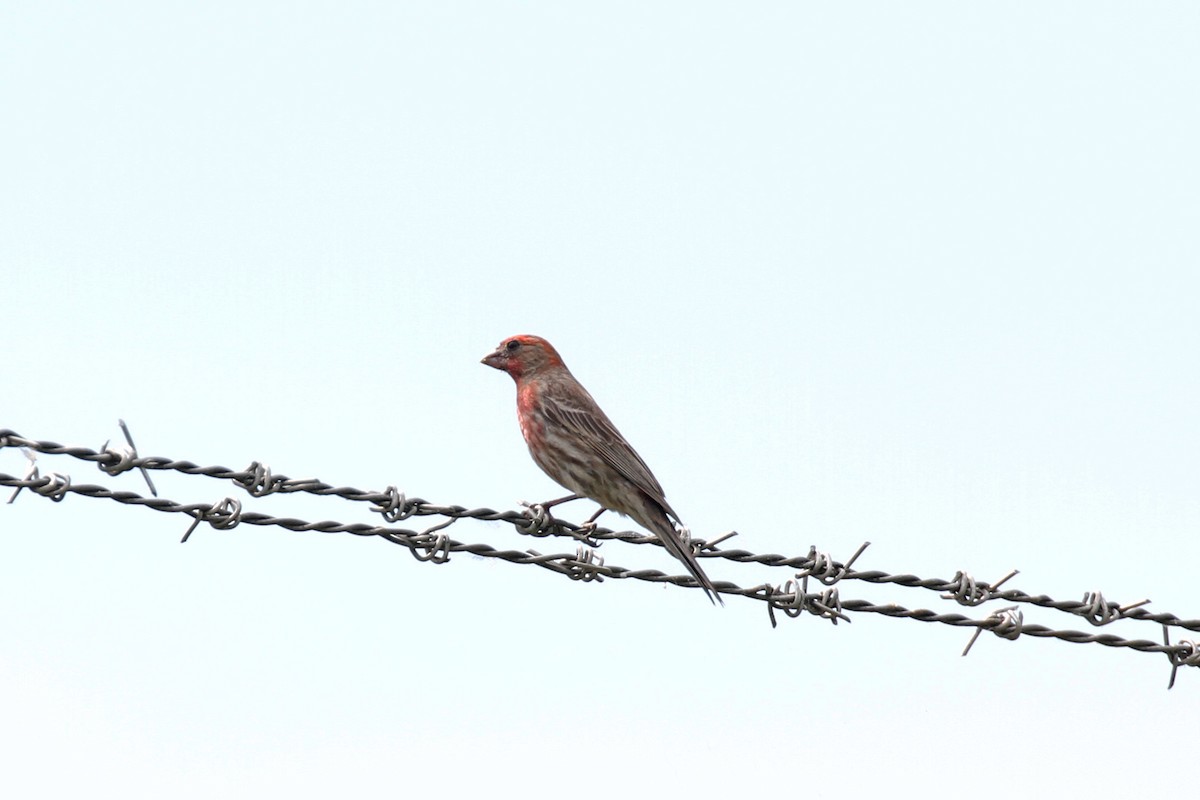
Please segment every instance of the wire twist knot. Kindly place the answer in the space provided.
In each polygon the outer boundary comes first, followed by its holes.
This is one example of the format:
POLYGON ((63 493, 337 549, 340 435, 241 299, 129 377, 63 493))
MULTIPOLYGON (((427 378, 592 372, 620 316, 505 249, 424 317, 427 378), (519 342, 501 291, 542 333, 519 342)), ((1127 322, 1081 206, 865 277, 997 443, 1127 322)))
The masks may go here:
POLYGON ((992 612, 986 619, 979 622, 975 632, 963 652, 962 657, 967 655, 979 637, 983 630, 988 629, 998 636, 1011 640, 1016 640, 1022 632, 1023 614, 1016 605, 992 612))
POLYGON ((604 567, 604 557, 599 555, 594 549, 583 544, 578 544, 574 560, 564 560, 564 564, 568 569, 568 577, 573 580, 602 582, 605 576, 597 570, 604 567))
POLYGON ((233 481, 254 497, 262 497, 279 491, 284 479, 274 476, 269 466, 255 460, 244 470, 244 474, 234 478, 233 481))
POLYGON ((241 520, 241 502, 235 498, 227 497, 205 509, 197 509, 195 519, 182 538, 181 543, 188 541, 191 534, 202 521, 207 522, 215 529, 224 530, 231 529, 237 526, 241 520))
POLYGON ((1108 601, 1098 592, 1085 592, 1082 600, 1083 606, 1071 612, 1084 618, 1094 626, 1101 626, 1122 618, 1132 609, 1145 605, 1151 601, 1143 600, 1135 603, 1122 606, 1114 602, 1108 601))
POLYGON ((1169 627, 1163 624, 1163 636, 1165 651, 1171 664, 1171 672, 1168 686, 1168 690, 1174 686, 1179 666, 1200 666, 1200 646, 1195 640, 1181 639, 1172 646, 1169 640, 1169 627))
POLYGON ((532 504, 522 503, 524 507, 522 515, 529 520, 526 524, 515 523, 516 529, 520 532, 528 535, 542 537, 552 535, 553 530, 546 530, 547 522, 553 519, 542 504, 536 503, 532 504))
POLYGON ((97 465, 100 470, 111 476, 116 476, 135 467, 136 452, 132 448, 111 446, 109 441, 101 449, 101 453, 107 458, 97 461, 97 465))
POLYGON ((152 495, 157 497, 157 490, 144 465, 139 462, 137 449, 125 420, 119 419, 118 422, 127 442, 127 447, 110 447, 110 440, 106 441, 100 451, 101 458, 96 462, 99 469, 111 476, 116 476, 135 467, 140 471, 152 495))
POLYGON ((948 592, 940 595, 942 599, 952 599, 964 606, 977 606, 992 599, 996 596, 996 590, 1003 584, 1019 573, 1015 569, 995 584, 979 584, 969 573, 959 570, 947 585, 948 592))
POLYGON ((410 502, 404 493, 399 491, 395 485, 390 485, 384 490, 385 499, 374 504, 372 510, 382 515, 387 522, 394 523, 406 519, 414 514, 421 501, 414 500, 410 502))
POLYGON ((773 628, 778 626, 774 611, 778 608, 791 618, 796 618, 805 612, 827 619, 836 626, 839 619, 850 623, 850 618, 843 613, 838 588, 829 588, 819 594, 808 594, 807 589, 808 575, 798 575, 799 581, 791 578, 781 586, 764 585, 768 614, 773 628))
POLYGON ((34 480, 40 480, 40 485, 30 485, 31 490, 38 494, 46 497, 55 502, 60 502, 70 490, 71 484, 71 479, 69 475, 55 472, 34 480))
POLYGON ((449 544, 450 540, 447 534, 441 531, 434 533, 427 532, 411 539, 410 553, 419 561, 438 564, 447 563, 450 558, 449 544))

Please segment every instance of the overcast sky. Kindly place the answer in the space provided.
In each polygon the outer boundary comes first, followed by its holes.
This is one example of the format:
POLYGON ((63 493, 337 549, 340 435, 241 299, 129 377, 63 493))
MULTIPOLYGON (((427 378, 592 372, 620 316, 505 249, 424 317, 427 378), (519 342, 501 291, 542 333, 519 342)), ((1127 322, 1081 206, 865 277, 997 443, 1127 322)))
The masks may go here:
MULTIPOLYGON (((531 461, 519 434, 511 379, 477 363, 508 334, 546 336, 654 471, 693 534, 759 553, 806 554, 812 545, 842 561, 870 540, 856 567, 950 579, 958 570, 1031 593, 1078 601, 1087 592, 1200 618, 1200 357, 1200 8, 1191 3, 277 3, 243 2, 7 3, 0 12, 0 297, 7 312, 0 429, 97 448, 128 422, 142 453, 239 468, 259 459, 278 473, 473 507, 512 508, 564 494, 531 461)), ((956 785, 973 798, 1154 796, 1190 785, 1200 671, 1184 668, 1170 693, 1165 656, 1026 637, 1012 643, 986 633, 962 659, 971 630, 861 614, 835 627, 810 615, 771 627, 763 603, 734 598, 718 610, 697 591, 626 580, 582 584, 540 569, 461 554, 435 566, 379 539, 254 527, 200 528, 181 546, 187 518, 75 495, 57 504, 26 491, 0 512, 0 764, 12 796, 181 797, 464 795, 918 797, 956 785)), ((379 523, 364 504, 294 495, 255 500, 224 481, 155 472, 162 497, 206 504, 234 494, 250 509, 306 519, 379 523)), ((841 596, 983 618, 1004 604, 968 609, 923 590, 842 582, 841 596)), ((463 520, 448 531, 457 541, 573 553, 573 541, 522 538, 504 524, 463 520)), ((1158 626, 1128 623, 1095 630, 1080 618, 1025 605, 1025 623, 1160 641, 1158 626)), ((145 494, 137 472, 110 478, 82 461, 42 455, 41 471, 145 494)), ((661 549, 609 541, 599 551, 611 565, 680 572, 661 549)), ((707 559, 713 580, 782 584, 792 573, 707 559)), ((21 452, 2 449, 0 473, 24 474, 21 452)), ((595 507, 578 502, 558 513, 581 522, 595 507)))

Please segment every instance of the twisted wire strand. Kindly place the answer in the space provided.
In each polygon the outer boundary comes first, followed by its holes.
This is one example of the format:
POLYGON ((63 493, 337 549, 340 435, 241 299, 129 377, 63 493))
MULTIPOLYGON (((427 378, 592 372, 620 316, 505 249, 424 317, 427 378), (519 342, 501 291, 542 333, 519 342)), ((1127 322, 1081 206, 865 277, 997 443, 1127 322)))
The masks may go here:
MULTIPOLYGON (((629 579, 694 588, 698 585, 690 575, 670 575, 654 569, 636 570, 605 563, 592 549, 602 540, 616 540, 634 544, 660 544, 654 536, 574 524, 551 516, 536 504, 521 511, 432 504, 420 498, 408 498, 393 487, 382 493, 274 474, 257 462, 244 471, 158 457, 140 458, 132 448, 96 450, 25 438, 9 429, 0 429, 0 448, 19 447, 50 455, 64 455, 97 464, 109 476, 129 470, 166 470, 233 481, 253 496, 299 492, 369 503, 390 523, 413 517, 441 516, 444 520, 422 531, 363 523, 343 523, 331 520, 311 521, 242 510, 240 502, 228 497, 216 503, 184 503, 91 484, 75 485, 63 474, 39 475, 36 465, 22 478, 0 473, 0 486, 15 488, 11 502, 23 488, 58 502, 71 493, 191 517, 193 522, 182 538, 185 542, 202 521, 217 529, 229 529, 241 523, 303 531, 380 537, 409 550, 418 560, 443 563, 459 552, 521 564, 532 564, 584 582, 610 579, 629 579), (523 535, 569 537, 579 542, 575 553, 544 554, 452 540, 442 530, 465 518, 509 523, 523 535)), ((992 585, 959 572, 952 580, 922 578, 912 574, 894 574, 879 570, 856 570, 851 566, 867 545, 844 564, 812 549, 806 557, 755 553, 742 549, 719 549, 697 539, 697 556, 797 570, 799 581, 744 587, 729 581, 716 581, 719 592, 765 602, 774 626, 778 609, 793 618, 806 612, 832 621, 849 621, 848 613, 865 613, 975 629, 977 635, 986 629, 1006 638, 1028 636, 1166 654, 1172 666, 1171 685, 1179 666, 1200 666, 1200 647, 1188 640, 1169 642, 1168 628, 1200 631, 1200 619, 1185 620, 1168 613, 1153 613, 1142 607, 1146 600, 1122 608, 1092 593, 1080 601, 1062 601, 1013 589, 999 589, 1015 572, 992 585), (926 589, 970 607, 993 599, 1032 605, 1082 616, 1096 626, 1120 619, 1157 623, 1163 627, 1163 642, 1025 624, 1015 606, 982 619, 868 601, 839 599, 837 587, 813 594, 806 591, 810 575, 829 588, 843 579, 926 589)))
MULTIPOLYGON (((130 457, 128 452, 63 445, 56 442, 28 439, 9 429, 0 429, 0 447, 20 447, 51 455, 64 455, 98 464, 108 475, 134 469, 175 471, 187 475, 200 475, 234 482, 254 496, 301 492, 319 496, 335 496, 355 502, 370 503, 391 522, 413 517, 440 516, 455 520, 467 518, 510 523, 522 534, 537 536, 564 536, 591 541, 616 540, 632 544, 661 546, 655 536, 594 526, 586 527, 541 513, 538 506, 524 511, 433 504, 421 498, 408 498, 394 490, 379 492, 329 484, 314 478, 295 479, 275 474, 256 461, 243 471, 221 466, 201 466, 192 462, 161 457, 130 457)), ((1032 595, 1017 589, 999 590, 999 584, 971 581, 977 601, 959 600, 970 605, 989 600, 1029 604, 1082 616, 1095 624, 1104 624, 1118 618, 1159 624, 1200 632, 1200 619, 1183 619, 1168 612, 1152 612, 1135 604, 1114 615, 1115 604, 1098 604, 1095 597, 1082 600, 1057 600, 1045 594, 1032 595)), ((882 570, 853 570, 849 565, 834 561, 833 570, 842 572, 840 579, 924 589, 940 593, 959 593, 967 576, 960 574, 953 579, 925 578, 909 573, 895 574, 882 570)), ((805 556, 790 556, 774 553, 756 553, 743 549, 719 549, 702 546, 697 555, 702 558, 719 558, 735 562, 806 571, 813 569, 819 554, 812 552, 805 556)))

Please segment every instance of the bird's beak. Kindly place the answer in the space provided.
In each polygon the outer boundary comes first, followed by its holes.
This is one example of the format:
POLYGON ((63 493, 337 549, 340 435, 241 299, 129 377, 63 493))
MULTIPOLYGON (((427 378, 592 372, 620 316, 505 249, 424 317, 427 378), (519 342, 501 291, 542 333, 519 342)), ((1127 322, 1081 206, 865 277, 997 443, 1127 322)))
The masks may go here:
POLYGON ((481 363, 502 371, 506 370, 506 355, 500 348, 481 359, 481 363))

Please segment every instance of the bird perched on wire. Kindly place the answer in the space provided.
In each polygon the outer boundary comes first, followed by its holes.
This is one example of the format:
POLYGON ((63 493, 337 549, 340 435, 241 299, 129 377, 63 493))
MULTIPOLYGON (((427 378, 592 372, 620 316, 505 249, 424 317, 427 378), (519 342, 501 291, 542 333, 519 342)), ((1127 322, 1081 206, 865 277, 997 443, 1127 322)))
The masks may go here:
POLYGON ((504 340, 482 363, 508 373, 516 382, 518 416, 521 430, 534 461, 549 477, 575 494, 541 505, 545 507, 581 497, 592 499, 602 507, 630 517, 657 536, 669 553, 682 562, 711 600, 723 604, 714 586, 676 528, 679 517, 666 501, 661 485, 642 460, 566 366, 554 346, 540 337, 520 334, 504 340))

